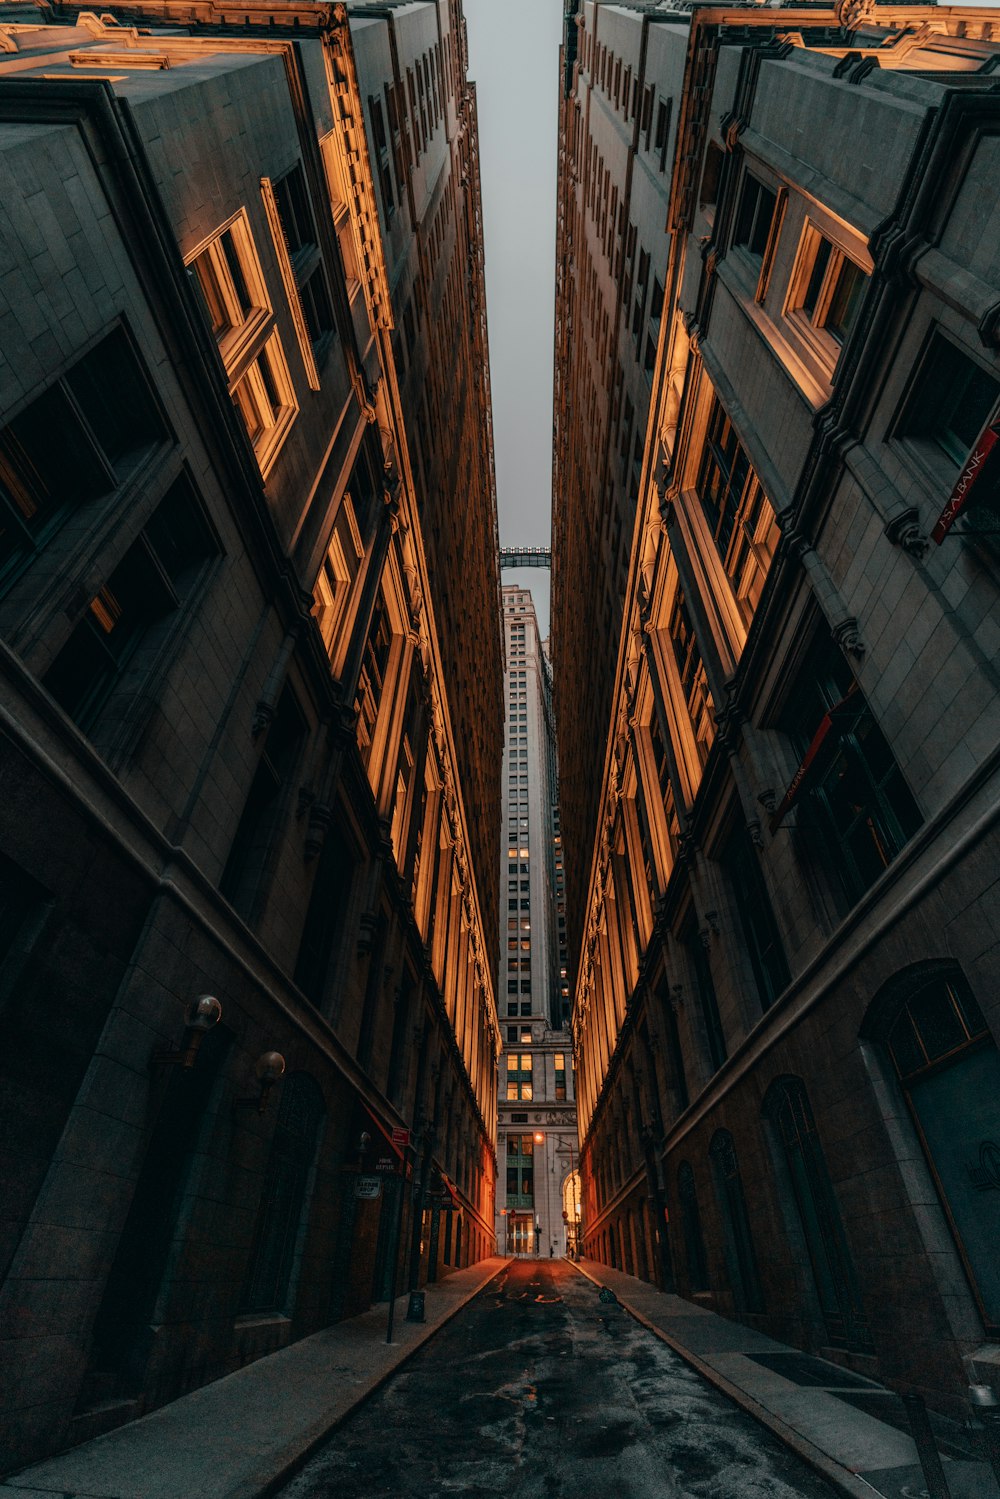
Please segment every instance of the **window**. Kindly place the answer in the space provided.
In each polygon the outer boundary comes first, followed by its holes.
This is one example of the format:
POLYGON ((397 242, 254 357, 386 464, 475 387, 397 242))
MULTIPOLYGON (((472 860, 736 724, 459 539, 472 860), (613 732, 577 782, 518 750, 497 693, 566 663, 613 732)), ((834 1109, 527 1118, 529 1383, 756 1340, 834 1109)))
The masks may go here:
POLYGON ((820 1306, 831 1345, 864 1353, 875 1351, 862 1304, 859 1284, 809 1102, 800 1078, 784 1077, 773 1082, 765 1097, 762 1114, 771 1122, 784 1163, 788 1183, 806 1245, 820 1306))
POLYGON ((310 341, 318 356, 325 351, 335 327, 330 297, 302 166, 298 165, 275 183, 273 189, 279 216, 310 341))
POLYGON ((867 274, 837 246, 812 225, 807 222, 791 282, 787 311, 810 328, 824 335, 828 343, 832 340, 830 352, 835 356, 850 330, 867 282, 867 274))
POLYGON ((722 862, 732 887, 734 906, 755 980, 761 1009, 766 1011, 788 985, 790 977, 782 944, 760 863, 758 852, 745 828, 740 824, 733 832, 725 849, 722 862))
POLYGON ((839 648, 821 639, 807 658, 782 722, 802 763, 776 815, 778 820, 797 802, 801 806, 800 826, 812 859, 834 880, 834 891, 844 909, 854 904, 892 861, 921 824, 921 814, 885 739, 839 648))
POLYGON ((325 1111, 320 1087, 306 1073, 293 1073, 282 1084, 278 1116, 265 1175, 249 1265, 239 1306, 242 1313, 288 1312, 295 1260, 304 1218, 318 1133, 325 1111))
POLYGON ((665 170, 672 101, 661 101, 657 105, 656 122, 654 140, 654 148, 659 156, 659 169, 662 174, 665 170))
POLYGON ((72 366, 68 373, 0 428, 0 585, 49 538, 75 507, 115 490, 167 434, 125 330, 119 326, 72 366))
POLYGON ((700 649, 687 606, 683 589, 678 584, 671 611, 668 628, 679 675, 681 688, 694 732, 695 749, 703 768, 715 737, 714 706, 700 649))
POLYGON ((694 917, 690 916, 682 930, 680 939, 686 950, 695 975, 695 989, 705 1040, 705 1044, 711 1072, 717 1071, 727 1059, 727 1048, 708 953, 698 934, 694 917))
POLYGON ((368 98, 373 140, 375 149, 374 153, 382 195, 386 222, 390 222, 395 212, 395 197, 393 181, 390 167, 388 143, 382 106, 380 100, 368 98))
POLYGON ((190 261, 189 268, 210 328, 215 335, 226 372, 229 390, 251 441, 262 474, 266 477, 297 413, 298 408, 245 211, 241 213, 190 261))
POLYGON ((392 641, 388 616, 383 602, 380 597, 374 616, 363 655, 355 706, 357 718, 357 740, 362 759, 366 767, 370 758, 373 738, 392 641))
POLYGON ((734 247, 740 248, 755 259, 762 260, 766 251, 777 202, 777 193, 748 172, 743 182, 732 241, 734 247))
POLYGON ((726 1262, 736 1310, 742 1313, 762 1313, 765 1309, 741 1176, 732 1135, 726 1130, 720 1130, 713 1136, 709 1149, 715 1184, 725 1230, 726 1262))
POLYGON ((532 1100, 532 1053, 507 1053, 506 1063, 507 1073, 506 1096, 508 1100, 532 1100))
POLYGON ((779 539, 779 530, 772 507, 726 412, 714 394, 697 484, 699 497, 744 623, 749 626, 755 612, 779 539))
POLYGON ((291 688, 285 685, 274 716, 267 730, 260 757, 220 883, 220 891, 243 917, 251 917, 273 842, 280 824, 306 732, 306 724, 291 688))
POLYGON ((693 1171, 690 1163, 683 1161, 678 1168, 677 1183, 683 1235, 687 1265, 689 1288, 693 1294, 709 1290, 708 1269, 693 1171))
POLYGON ((720 146, 715 141, 709 141, 706 147, 699 197, 700 206, 704 209, 713 209, 717 201, 719 184, 724 154, 720 146))
POLYGON ((345 168, 341 161, 340 150, 335 134, 331 132, 321 143, 335 232, 337 237, 349 301, 353 301, 361 290, 359 263, 355 233, 349 210, 348 192, 345 186, 345 168))
POLYGON ((364 546, 358 526, 351 493, 345 492, 334 523, 333 535, 313 590, 313 612, 330 659, 336 664, 339 629, 344 613, 344 608, 364 556, 364 546))
POLYGON ((564 1054, 554 1054, 555 1101, 565 1101, 567 1096, 566 1083, 566 1063, 564 1054))
MULTIPOLYGON (((1000 1172, 1000 1143, 997 1139, 997 1099, 1000 1094, 1000 1057, 978 1003, 963 975, 950 963, 918 964, 893 978, 870 1008, 863 1032, 882 1043, 898 1079, 939 1199, 985 1324, 992 1337, 1000 1336, 1000 1259, 995 1251, 1000 1234, 1000 1193, 995 1188, 1000 1172)), ((919 1211, 927 1211, 921 1196, 919 1211)))
POLYGON ((506 1201, 508 1207, 529 1208, 534 1205, 533 1182, 533 1136, 529 1134, 509 1134, 506 1141, 506 1201))
POLYGON ((176 615, 197 588, 205 563, 218 550, 187 480, 182 478, 171 487, 142 532, 93 598, 43 678, 45 686, 68 715, 105 750, 121 743, 122 729, 131 723, 155 660, 167 640, 176 615))
MULTIPOLYGON (((918 442, 932 445, 952 463, 963 464, 1000 397, 1000 382, 942 335, 934 334, 922 362, 919 378, 897 434, 918 442)), ((989 476, 985 474, 972 491, 978 504, 978 489, 989 476)))

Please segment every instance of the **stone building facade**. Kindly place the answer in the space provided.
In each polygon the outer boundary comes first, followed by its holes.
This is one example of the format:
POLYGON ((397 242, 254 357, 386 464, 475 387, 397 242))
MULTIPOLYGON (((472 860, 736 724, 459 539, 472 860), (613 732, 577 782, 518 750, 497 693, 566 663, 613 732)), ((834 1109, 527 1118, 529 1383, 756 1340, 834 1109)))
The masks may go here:
POLYGON ((498 586, 474 107, 458 3, 411 5, 396 49, 385 8, 173 6, 0 27, 0 785, 0 986, 6 1026, 0 1094, 4 1215, 0 1254, 5 1463, 16 1466, 119 1423, 337 1320, 493 1251, 498 1026, 494 990, 497 871, 498 770, 485 745, 502 712, 501 652, 493 623, 498 586), (421 362, 426 399, 463 412, 435 448, 421 428, 409 371, 421 362), (444 636, 459 600, 476 669, 456 678, 444 636), (443 506, 461 526, 446 535, 435 518, 443 506))
POLYGON ((531 593, 527 588, 506 585, 502 590, 507 695, 504 758, 506 780, 503 792, 504 824, 500 869, 501 891, 506 893, 506 916, 501 925, 498 994, 502 1040, 498 1090, 498 1157, 501 1179, 497 1195, 497 1243, 502 1252, 518 1255, 563 1255, 574 1243, 578 1218, 579 1178, 576 1166, 577 1128, 568 1019, 562 846, 558 802, 558 782, 550 671, 531 593))
MULTIPOLYGON (((567 865, 586 870, 571 951, 586 1246, 589 1254, 950 1410, 962 1411, 969 1383, 1000 1382, 999 1202, 998 813, 1000 809, 1000 505, 990 426, 1000 402, 998 211, 993 190, 1000 132, 995 11, 897 6, 855 12, 586 4, 569 17, 563 59, 556 390, 558 435, 553 638, 564 787, 590 745, 573 734, 596 692, 567 596, 595 565, 602 532, 572 474, 593 462, 583 437, 587 347, 610 330, 595 407, 629 385, 637 350, 622 304, 639 305, 629 190, 661 166, 643 155, 661 134, 667 207, 648 255, 660 318, 649 334, 648 389, 623 607, 599 632, 614 657, 594 807, 563 795, 567 865), (613 127, 630 139, 631 188, 602 166, 596 135, 613 127), (596 231, 609 251, 595 278, 580 271, 596 231)), ((610 442, 598 418, 596 474, 610 442)))

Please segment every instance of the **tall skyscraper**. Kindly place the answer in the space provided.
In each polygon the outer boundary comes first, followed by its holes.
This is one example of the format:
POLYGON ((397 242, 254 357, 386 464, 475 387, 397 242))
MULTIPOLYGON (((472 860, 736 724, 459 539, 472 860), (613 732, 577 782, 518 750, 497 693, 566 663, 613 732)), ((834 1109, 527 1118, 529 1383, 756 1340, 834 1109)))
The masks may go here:
POLYGON ((5 1461, 22 1463, 116 1425, 324 1326, 493 1251, 498 1026, 494 991, 502 676, 475 109, 457 0, 394 7, 175 5, 169 0, 58 24, 0 24, 0 264, 4 265, 0 370, 0 983, 6 1026, 0 1066, 4 1223, 0 1236, 0 1318, 15 1338, 5 1353, 5 1461))
POLYGON ((992 181, 1000 119, 998 14, 900 5, 739 9, 583 0, 567 15, 560 150, 553 643, 575 986, 573 1016, 587 1251, 597 1258, 957 1411, 971 1382, 997 1381, 999 1193, 993 1190, 1000 1052, 997 868, 1000 803, 1000 618, 997 299, 1000 222, 992 181))
POLYGON ((498 1090, 498 1146, 500 1186, 497 1197, 497 1236, 500 1249, 512 1254, 562 1254, 574 1242, 579 1196, 576 1166, 576 1119, 568 1021, 562 845, 558 805, 558 776, 549 666, 530 590, 505 585, 502 591, 506 654, 507 720, 505 746, 504 831, 501 852, 501 890, 506 889, 506 920, 502 922, 498 988, 503 1041, 498 1090))

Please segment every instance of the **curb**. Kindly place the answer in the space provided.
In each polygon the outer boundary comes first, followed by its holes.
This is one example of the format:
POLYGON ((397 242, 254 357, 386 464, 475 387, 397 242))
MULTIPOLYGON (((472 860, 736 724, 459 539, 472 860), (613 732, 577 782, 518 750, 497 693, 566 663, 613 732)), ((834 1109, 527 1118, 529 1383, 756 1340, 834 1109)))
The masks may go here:
POLYGON ((389 1367, 382 1371, 365 1390, 359 1393, 349 1406, 339 1412, 322 1431, 311 1436, 302 1450, 282 1462, 281 1468, 266 1479, 252 1485, 241 1485, 227 1491, 221 1499, 269 1499, 294 1478, 316 1452, 346 1420, 420 1351, 430 1339, 459 1314, 469 1303, 509 1269, 512 1259, 508 1258, 502 1266, 473 1288, 437 1323, 431 1327, 389 1367))
MULTIPOLYGON (((858 1475, 843 1467, 707 1364, 615 1292, 615 1300, 635 1320, 666 1344, 690 1367, 710 1384, 767 1429, 847 1499, 870 1499, 879 1492, 858 1475)), ((571 1260, 572 1267, 595 1286, 604 1289, 603 1283, 576 1262, 571 1260)))

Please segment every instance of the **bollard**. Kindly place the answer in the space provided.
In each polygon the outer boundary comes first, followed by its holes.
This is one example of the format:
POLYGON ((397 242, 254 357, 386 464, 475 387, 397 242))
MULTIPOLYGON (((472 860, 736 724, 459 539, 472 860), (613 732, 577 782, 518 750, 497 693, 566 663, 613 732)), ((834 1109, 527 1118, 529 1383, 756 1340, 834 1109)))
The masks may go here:
POLYGON ((916 1447, 919 1461, 930 1499, 952 1499, 923 1398, 918 1393, 902 1394, 902 1399, 916 1447))
POLYGON ((970 1404, 972 1408, 972 1429, 1000 1487, 1000 1401, 995 1390, 989 1385, 970 1385, 970 1404))

